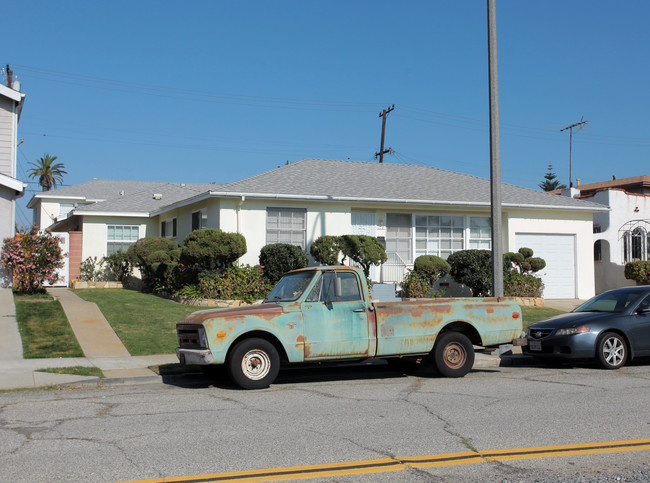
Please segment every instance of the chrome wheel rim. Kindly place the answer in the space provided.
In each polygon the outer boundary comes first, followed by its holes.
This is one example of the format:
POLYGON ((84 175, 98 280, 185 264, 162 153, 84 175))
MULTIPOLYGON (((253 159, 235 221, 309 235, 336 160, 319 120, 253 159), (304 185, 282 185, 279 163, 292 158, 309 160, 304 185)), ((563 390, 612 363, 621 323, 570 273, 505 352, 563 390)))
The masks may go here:
POLYGON ((610 366, 614 367, 618 366, 622 364, 625 356, 625 347, 623 343, 619 338, 615 337, 611 337, 606 339, 603 345, 603 356, 605 360, 610 366))
POLYGON ((465 349, 462 344, 456 343, 451 343, 446 346, 443 355, 444 361, 447 366, 452 369, 457 369, 463 367, 466 361, 467 357, 467 353, 465 349))
POLYGON ((255 349, 246 353, 242 359, 242 363, 241 365, 243 374, 249 379, 254 380, 258 380, 262 379, 270 372, 271 366, 271 362, 269 357, 263 350, 255 349))

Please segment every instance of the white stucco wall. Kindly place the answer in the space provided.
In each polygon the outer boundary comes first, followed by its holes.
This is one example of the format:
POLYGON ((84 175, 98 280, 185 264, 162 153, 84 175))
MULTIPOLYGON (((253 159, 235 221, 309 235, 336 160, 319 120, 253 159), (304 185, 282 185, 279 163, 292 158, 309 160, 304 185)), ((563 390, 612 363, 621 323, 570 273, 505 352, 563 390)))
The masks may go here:
POLYGON ((82 261, 90 257, 97 257, 98 260, 107 255, 107 224, 135 225, 139 226, 139 237, 142 238, 148 236, 158 236, 155 223, 153 220, 141 218, 139 219, 127 217, 84 217, 83 224, 82 261))
POLYGON ((351 228, 350 207, 335 203, 278 202, 263 200, 243 200, 234 198, 221 200, 220 209, 220 229, 226 232, 239 232, 245 237, 247 244, 247 252, 240 260, 241 264, 258 265, 260 251, 267 244, 266 237, 266 211, 268 207, 281 208, 294 208, 307 209, 306 217, 306 225, 307 252, 309 253, 310 243, 321 235, 340 235, 350 233, 351 228))
POLYGON ((599 225, 601 232, 593 234, 593 243, 601 239, 602 255, 602 260, 595 262, 596 284, 596 292, 600 293, 613 288, 634 285, 633 281, 625 279, 624 274, 625 261, 624 256, 624 247, 621 229, 625 229, 624 224, 632 221, 643 220, 650 221, 650 196, 646 195, 628 193, 619 189, 612 189, 595 193, 592 200, 610 207, 609 214, 594 214, 594 224, 599 225))
POLYGON ((593 224, 591 212, 562 212, 555 210, 542 210, 536 211, 513 210, 508 212, 507 221, 507 244, 503 252, 516 251, 515 240, 517 233, 559 234, 574 235, 576 240, 575 255, 576 297, 580 299, 589 299, 595 294, 595 284, 593 254, 593 224))

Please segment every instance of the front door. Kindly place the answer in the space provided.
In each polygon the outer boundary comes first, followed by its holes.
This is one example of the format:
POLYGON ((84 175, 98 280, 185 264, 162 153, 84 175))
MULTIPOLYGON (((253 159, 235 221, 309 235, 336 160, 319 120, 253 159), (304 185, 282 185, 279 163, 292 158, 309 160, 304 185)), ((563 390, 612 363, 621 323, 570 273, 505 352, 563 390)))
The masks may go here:
POLYGON ((304 334, 305 360, 328 359, 335 359, 349 357, 369 357, 370 338, 369 321, 366 304, 361 295, 359 281, 354 271, 325 271, 319 276, 306 300, 302 305, 304 334))

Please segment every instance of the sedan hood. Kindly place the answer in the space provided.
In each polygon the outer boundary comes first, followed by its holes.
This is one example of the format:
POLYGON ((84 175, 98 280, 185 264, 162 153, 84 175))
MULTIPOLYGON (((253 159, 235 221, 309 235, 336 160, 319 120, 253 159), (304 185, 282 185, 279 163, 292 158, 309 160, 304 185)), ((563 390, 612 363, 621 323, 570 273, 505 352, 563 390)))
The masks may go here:
POLYGON ((533 323, 528 327, 533 328, 542 328, 546 327, 551 328, 571 328, 580 326, 599 319, 611 316, 612 314, 608 312, 571 312, 564 314, 558 315, 545 320, 533 323))

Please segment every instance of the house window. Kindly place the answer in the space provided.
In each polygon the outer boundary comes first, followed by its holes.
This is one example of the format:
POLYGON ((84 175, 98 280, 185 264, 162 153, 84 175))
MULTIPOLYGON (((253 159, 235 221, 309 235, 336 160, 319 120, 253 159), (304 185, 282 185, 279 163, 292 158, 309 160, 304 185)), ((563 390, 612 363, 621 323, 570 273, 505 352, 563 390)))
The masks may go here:
POLYGON ((464 216, 415 215, 416 237, 416 257, 422 255, 435 255, 445 259, 452 253, 464 249, 465 244, 464 235, 465 230, 464 225, 464 216))
POLYGON ((205 208, 198 211, 192 212, 192 231, 200 229, 205 229, 207 226, 207 211, 205 208))
POLYGON ((266 244, 286 243, 299 246, 305 250, 306 244, 306 209, 294 208, 267 208, 266 239, 266 244))
POLYGON ((640 227, 637 227, 630 231, 626 231, 623 235, 624 262, 643 260, 644 261, 649 259, 649 254, 650 248, 649 237, 644 228, 640 227))
POLYGON ((66 217, 75 207, 75 203, 60 203, 59 205, 59 209, 58 218, 62 219, 66 217))
POLYGON ((491 250, 491 227, 490 218, 484 217, 469 217, 469 248, 472 249, 491 250))
POLYGON ((174 219, 165 220, 161 222, 161 237, 172 238, 176 238, 177 234, 177 218, 172 218, 174 219))
POLYGON ((404 263, 412 263, 412 217, 410 214, 392 213, 388 213, 386 220, 386 251, 390 253, 394 253, 398 255, 404 263))
POLYGON ((139 225, 107 225, 107 255, 110 255, 120 250, 126 252, 129 246, 139 239, 139 225))

